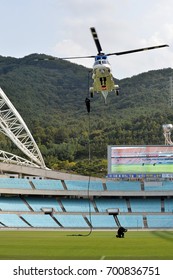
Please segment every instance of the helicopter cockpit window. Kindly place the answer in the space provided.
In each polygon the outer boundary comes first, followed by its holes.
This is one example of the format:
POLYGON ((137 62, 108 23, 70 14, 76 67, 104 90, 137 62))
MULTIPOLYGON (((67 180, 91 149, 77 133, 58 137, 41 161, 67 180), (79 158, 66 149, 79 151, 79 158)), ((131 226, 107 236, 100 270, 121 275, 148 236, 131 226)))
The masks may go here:
POLYGON ((96 56, 95 59, 96 61, 101 60, 107 60, 107 56, 96 56))
POLYGON ((96 56, 95 59, 97 61, 101 59, 101 57, 100 56, 96 56))

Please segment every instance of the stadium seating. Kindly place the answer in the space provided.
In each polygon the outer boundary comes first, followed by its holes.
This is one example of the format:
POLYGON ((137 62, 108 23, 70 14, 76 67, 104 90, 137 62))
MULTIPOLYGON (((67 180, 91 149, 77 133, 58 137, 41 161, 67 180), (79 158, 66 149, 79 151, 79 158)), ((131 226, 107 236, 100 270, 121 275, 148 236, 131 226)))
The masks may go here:
POLYGON ((67 212, 88 212, 90 210, 93 212, 95 212, 95 210, 91 202, 87 199, 80 199, 72 198, 74 199, 66 198, 62 199, 64 198, 61 199, 62 204, 67 212))
POLYGON ((173 198, 165 198, 164 201, 165 212, 172 212, 173 214, 173 198))
POLYGON ((164 181, 163 184, 163 190, 172 191, 173 191, 173 181, 164 181))
POLYGON ((54 211, 61 212, 62 210, 55 197, 49 197, 33 196, 27 196, 29 197, 25 197, 25 199, 30 206, 34 211, 42 211, 42 208, 53 208, 54 211))
POLYGON ((32 179, 32 182, 36 189, 43 190, 64 190, 64 188, 62 184, 61 180, 51 180, 47 179, 43 180, 38 179, 34 179, 33 181, 32 179))
POLYGON ((54 228, 58 228, 59 226, 52 218, 50 215, 38 214, 22 214, 24 215, 20 215, 33 227, 37 227, 54 228))
POLYGON ((67 189, 72 191, 77 190, 82 190, 87 191, 89 189, 91 191, 104 191, 103 186, 101 181, 82 181, 78 180, 80 181, 65 180, 65 183, 67 187, 67 189))
POLYGON ((141 183, 138 181, 107 181, 106 184, 107 190, 110 191, 141 191, 141 183))
POLYGON ((82 215, 64 215, 54 214, 54 216, 61 225, 66 228, 66 227, 69 228, 84 228, 89 227, 85 220, 84 219, 82 215))
POLYGON ((134 197, 130 198, 130 203, 132 212, 161 212, 161 199, 159 198, 148 197, 146 198, 139 198, 134 197))
MULTIPOLYGON (((110 215, 96 215, 92 214, 91 217, 91 223, 93 228, 117 228, 117 224, 116 224, 114 219, 112 215, 108 216, 110 215)), ((89 214, 88 216, 87 214, 87 219, 90 220, 89 214)))
POLYGON ((32 189, 32 188, 28 180, 28 179, 12 178, 0 178, 0 189, 4 189, 5 188, 10 189, 8 188, 13 189, 32 189))
POLYGON ((0 197, 0 209, 3 211, 30 211, 30 210, 27 206, 22 200, 20 197, 16 197, 15 195, 15 197, 11 196, 12 197, 0 197))
POLYGON ((128 212, 126 201, 124 198, 120 199, 121 198, 95 198, 96 205, 100 213, 101 212, 107 212, 107 209, 112 208, 118 208, 120 212, 128 212))
POLYGON ((7 227, 15 227, 19 228, 24 227, 29 227, 27 223, 26 223, 21 219, 20 218, 18 215, 14 214, 0 214, 0 222, 4 224, 7 227))
POLYGON ((143 222, 143 218, 142 215, 119 215, 118 218, 120 222, 121 225, 126 228, 143 228, 144 226, 143 222))
POLYGON ((104 185, 101 180, 97 181, 87 181, 65 180, 63 183, 61 180, 35 179, 30 179, 6 178, 0 178, 0 188, 2 189, 0 199, 0 228, 8 227, 15 228, 53 228, 57 229, 62 228, 89 228, 90 223, 94 229, 117 229, 118 225, 117 217, 122 226, 133 229, 152 228, 173 228, 173 197, 171 194, 173 187, 172 181, 145 182, 143 186, 139 181, 108 181, 104 185), (143 191, 156 191, 160 191, 160 196, 155 196, 145 193, 145 197, 139 196, 139 192, 143 193, 143 191), (108 209, 118 209, 121 213, 114 219, 113 215, 108 215, 108 209), (91 196, 82 195, 82 190, 87 191, 94 191, 98 193, 91 196), (47 195, 47 190, 63 191, 61 192, 55 192, 54 195, 47 195), (112 191, 121 192, 121 194, 112 194, 112 191), (7 193, 5 189, 10 189, 11 194, 7 193), (131 192, 129 197, 125 192, 131 192), (69 192, 63 192, 67 189, 69 192), (53 214, 44 214, 50 212, 53 214), (165 192, 169 191, 169 195, 165 192))
POLYGON ((163 191, 161 192, 166 191, 173 191, 173 182, 171 181, 163 181, 162 183, 161 181, 159 185, 158 182, 152 182, 150 186, 150 183, 146 184, 144 184, 144 190, 147 191, 163 191))
POLYGON ((173 228, 173 219, 172 215, 147 215, 146 218, 147 216, 147 221, 149 229, 150 228, 173 228))

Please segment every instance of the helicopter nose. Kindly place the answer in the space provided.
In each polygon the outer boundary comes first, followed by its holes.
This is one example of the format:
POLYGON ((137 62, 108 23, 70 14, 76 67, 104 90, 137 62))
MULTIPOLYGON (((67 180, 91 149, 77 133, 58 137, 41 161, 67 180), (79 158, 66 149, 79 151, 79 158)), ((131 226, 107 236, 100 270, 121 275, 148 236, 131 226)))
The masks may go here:
POLYGON ((103 74, 105 71, 105 69, 100 69, 100 72, 103 74))

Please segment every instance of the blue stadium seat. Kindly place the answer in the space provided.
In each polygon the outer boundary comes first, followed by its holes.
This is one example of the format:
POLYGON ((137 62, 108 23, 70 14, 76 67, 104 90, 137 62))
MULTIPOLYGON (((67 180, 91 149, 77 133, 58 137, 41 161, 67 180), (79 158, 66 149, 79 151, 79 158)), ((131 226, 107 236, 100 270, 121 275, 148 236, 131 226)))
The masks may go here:
POLYGON ((164 181, 163 184, 163 190, 172 191, 173 191, 173 181, 164 181))
POLYGON ((52 180, 46 179, 42 180, 38 179, 33 179, 32 182, 36 189, 42 190, 40 189, 49 190, 64 190, 64 188, 62 184, 61 180, 52 180))
POLYGON ((34 211, 42 211, 42 208, 52 208, 55 210, 53 211, 62 212, 62 210, 55 197, 49 197, 33 196, 27 196, 29 197, 25 197, 25 199, 30 206, 34 211))
POLYGON ((173 191, 173 182, 171 181, 162 181, 164 182, 160 182, 159 186, 158 183, 159 182, 151 182, 151 184, 150 186, 150 182, 147 182, 146 186, 144 183, 144 190, 147 191, 162 191, 160 192, 167 191, 173 191))
POLYGON ((69 214, 64 215, 54 214, 54 216, 63 227, 76 228, 84 228, 89 227, 85 220, 84 219, 82 215, 67 215, 69 214))
POLYGON ((3 211, 30 211, 29 207, 24 203, 20 197, 0 197, 0 209, 3 211))
POLYGON ((167 215, 163 214, 165 215, 148 215, 146 216, 147 218, 148 227, 151 228, 173 228, 173 219, 172 215, 167 215))
POLYGON ((57 228, 60 226, 52 219, 53 218, 49 216, 51 215, 47 215, 31 214, 25 214, 21 215, 31 226, 36 227, 44 227, 53 228, 57 228))
POLYGON ((144 226, 143 222, 143 218, 142 215, 119 215, 118 218, 120 222, 121 225, 126 228, 143 228, 144 226))
POLYGON ((28 180, 28 179, 12 178, 0 178, 0 190, 1 188, 3 189, 5 188, 10 189, 32 189, 32 188, 28 180))
POLYGON ((91 191, 101 191, 105 190, 103 188, 102 181, 85 181, 65 180, 65 184, 66 184, 68 190, 83 190, 87 191, 89 187, 90 192, 91 191))
POLYGON ((74 199, 66 198, 62 198, 61 200, 62 204, 67 212, 88 212, 90 210, 93 212, 95 212, 95 210, 91 202, 87 199, 78 199, 72 198, 74 199))
POLYGON ((121 198, 104 198, 100 197, 102 198, 95 198, 96 205, 100 213, 101 212, 107 212, 107 209, 112 208, 118 208, 120 212, 128 212, 126 201, 124 198, 120 199, 121 198))
POLYGON ((141 191, 141 183, 138 181, 108 181, 106 182, 107 190, 110 191, 141 191))
POLYGON ((132 197, 134 198, 130 198, 130 203, 132 212, 161 212, 161 199, 159 198, 152 197, 142 198, 132 197))
POLYGON ((171 197, 169 198, 165 198, 164 200, 165 212, 169 212, 173 213, 173 198, 171 197))
MULTIPOLYGON (((117 226, 114 219, 112 215, 93 215, 92 213, 91 218, 91 223, 93 228, 117 228, 117 226)), ((87 218, 90 222, 90 217, 91 216, 87 215, 87 218)))
POLYGON ((10 227, 29 227, 27 223, 26 223, 21 219, 20 218, 18 215, 14 214, 0 214, 0 222, 2 222, 5 226, 10 227))

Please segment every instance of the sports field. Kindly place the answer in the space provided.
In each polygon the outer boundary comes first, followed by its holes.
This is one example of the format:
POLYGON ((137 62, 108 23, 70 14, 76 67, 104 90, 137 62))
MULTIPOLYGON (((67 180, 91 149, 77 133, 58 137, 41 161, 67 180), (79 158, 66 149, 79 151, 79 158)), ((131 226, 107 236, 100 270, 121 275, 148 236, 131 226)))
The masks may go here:
POLYGON ((124 239, 115 238, 115 231, 94 231, 87 237, 88 232, 50 231, 0 231, 0 259, 3 260, 76 260, 117 260, 115 259, 124 260, 122 259, 129 260, 140 259, 149 260, 173 260, 173 231, 128 231, 124 239))
POLYGON ((113 174, 120 173, 125 174, 130 173, 137 174, 135 173, 144 174, 152 174, 161 173, 159 174, 166 173, 173 173, 173 165, 169 164, 158 164, 152 165, 154 164, 144 164, 146 165, 138 164, 119 164, 115 165, 112 165, 111 168, 111 173, 113 174))

